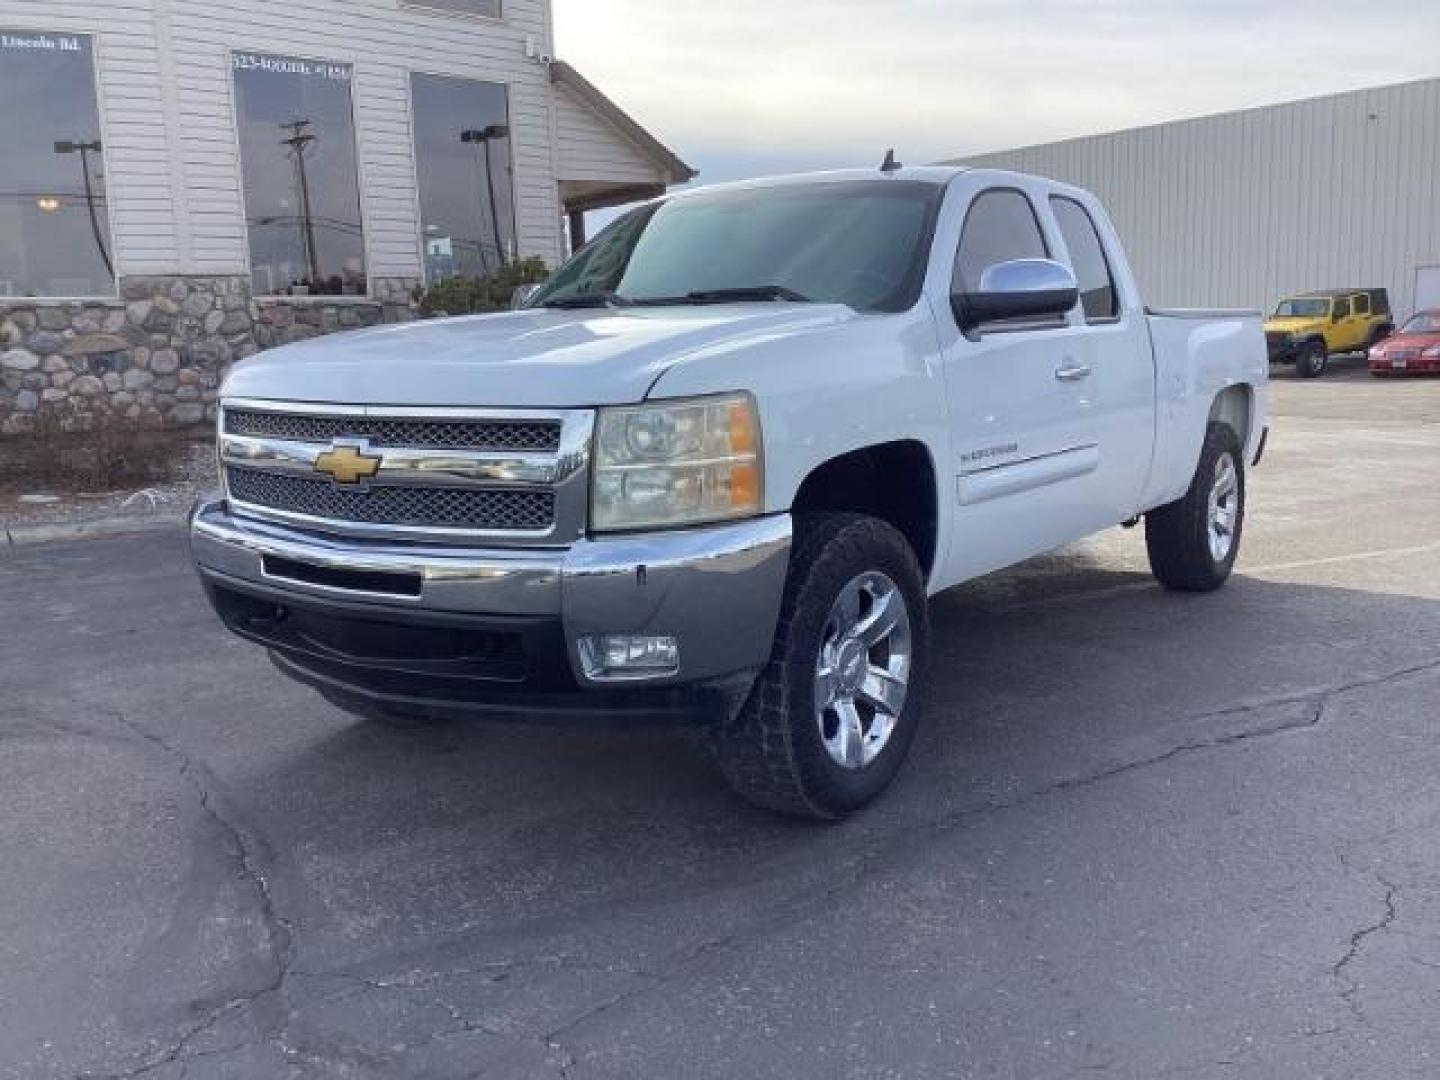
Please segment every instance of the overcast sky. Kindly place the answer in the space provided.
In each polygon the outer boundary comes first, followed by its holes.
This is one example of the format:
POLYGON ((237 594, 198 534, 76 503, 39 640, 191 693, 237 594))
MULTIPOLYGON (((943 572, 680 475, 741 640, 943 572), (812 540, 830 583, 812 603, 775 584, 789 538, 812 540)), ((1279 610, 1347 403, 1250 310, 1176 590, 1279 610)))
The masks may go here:
POLYGON ((913 163, 1440 74, 1440 0, 1010 0, 554 0, 559 52, 712 182, 789 171, 879 162, 885 148, 895 146, 902 161, 913 163))

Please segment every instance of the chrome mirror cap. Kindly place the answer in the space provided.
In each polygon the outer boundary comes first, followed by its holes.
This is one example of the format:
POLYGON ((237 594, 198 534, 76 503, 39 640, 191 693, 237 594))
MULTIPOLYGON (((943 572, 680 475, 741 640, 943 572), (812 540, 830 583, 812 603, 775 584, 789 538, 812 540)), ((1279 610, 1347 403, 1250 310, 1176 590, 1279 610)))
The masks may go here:
POLYGON ((985 323, 1018 318, 1063 317, 1079 300, 1078 282, 1069 267, 1051 259, 1027 258, 998 263, 984 269, 976 291, 956 293, 952 300, 961 329, 970 330, 985 323))

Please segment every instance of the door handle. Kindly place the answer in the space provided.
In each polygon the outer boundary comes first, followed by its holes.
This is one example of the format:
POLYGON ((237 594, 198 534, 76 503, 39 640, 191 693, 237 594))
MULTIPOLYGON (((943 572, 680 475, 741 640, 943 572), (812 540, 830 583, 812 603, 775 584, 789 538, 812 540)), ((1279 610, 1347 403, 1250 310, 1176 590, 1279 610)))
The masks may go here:
POLYGON ((1054 373, 1056 379, 1060 381, 1077 381, 1089 377, 1092 373, 1091 367, 1085 364, 1067 360, 1064 364, 1056 369, 1054 373))

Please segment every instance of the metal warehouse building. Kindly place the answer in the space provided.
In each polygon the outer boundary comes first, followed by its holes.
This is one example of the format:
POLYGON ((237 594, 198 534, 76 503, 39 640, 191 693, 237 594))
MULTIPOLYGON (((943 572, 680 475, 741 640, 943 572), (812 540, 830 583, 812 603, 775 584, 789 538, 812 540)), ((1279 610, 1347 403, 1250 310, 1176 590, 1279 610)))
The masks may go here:
POLYGON ((1386 286, 1398 315, 1440 304, 1440 79, 1430 79, 965 158, 966 164, 1020 169, 1076 184, 1095 191, 1109 207, 1148 299, 1157 305, 1270 307, 1283 294, 1333 287, 1386 286))

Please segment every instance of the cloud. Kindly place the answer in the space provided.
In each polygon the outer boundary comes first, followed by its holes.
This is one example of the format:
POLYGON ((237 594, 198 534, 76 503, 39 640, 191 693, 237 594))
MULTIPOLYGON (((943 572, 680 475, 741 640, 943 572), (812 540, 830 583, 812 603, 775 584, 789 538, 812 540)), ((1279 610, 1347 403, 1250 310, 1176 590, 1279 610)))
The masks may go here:
POLYGON ((1429 0, 1375 0, 1358 8, 1351 0, 1275 0, 1264 6, 1245 0, 1029 0, 664 0, 554 0, 559 51, 711 180, 716 168, 728 176, 752 162, 759 172, 877 161, 885 148, 895 145, 904 161, 919 162, 1439 74, 1440 19, 1429 0))

